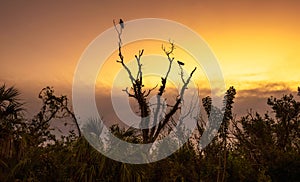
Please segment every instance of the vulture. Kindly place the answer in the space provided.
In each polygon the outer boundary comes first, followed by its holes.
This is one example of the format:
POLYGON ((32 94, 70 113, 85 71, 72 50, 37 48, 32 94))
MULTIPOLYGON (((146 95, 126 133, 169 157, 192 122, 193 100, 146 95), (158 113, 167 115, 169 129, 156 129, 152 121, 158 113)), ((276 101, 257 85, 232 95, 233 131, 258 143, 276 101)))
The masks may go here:
POLYGON ((122 19, 121 20, 120 18, 119 23, 122 29, 124 28, 124 23, 122 19))
POLYGON ((182 66, 184 65, 184 63, 180 61, 177 61, 178 64, 182 66))

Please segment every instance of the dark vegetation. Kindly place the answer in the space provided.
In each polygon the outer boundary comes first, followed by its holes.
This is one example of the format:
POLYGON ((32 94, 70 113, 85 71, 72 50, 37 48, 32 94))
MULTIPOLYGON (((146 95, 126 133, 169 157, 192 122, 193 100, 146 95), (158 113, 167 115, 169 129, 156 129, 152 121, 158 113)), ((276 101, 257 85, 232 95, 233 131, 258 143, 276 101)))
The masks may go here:
MULTIPOLYGON (((222 109, 212 105, 212 100, 209 96, 202 99, 202 105, 206 113, 195 119, 197 128, 190 139, 182 147, 169 157, 154 163, 136 165, 118 162, 106 157, 94 149, 82 135, 75 116, 70 106, 67 96, 56 96, 52 87, 47 87, 41 90, 39 97, 43 106, 33 119, 24 118, 24 106, 19 98, 20 92, 12 86, 0 85, 0 181, 172 181, 176 182, 183 181, 300 181, 299 129, 300 103, 291 95, 285 95, 281 98, 270 97, 267 102, 272 112, 263 114, 252 112, 238 119, 233 116, 232 109, 236 92, 235 88, 231 87, 226 91, 222 109), (202 135, 205 128, 206 121, 215 119, 209 118, 212 111, 217 116, 223 112, 224 116, 220 127, 212 141, 208 146, 202 149, 195 143, 202 135), (67 134, 59 137, 51 132, 50 121, 62 122, 67 117, 75 129, 67 134)), ((181 111, 182 97, 196 69, 192 70, 186 79, 182 68, 185 64, 179 60, 178 65, 181 71, 182 88, 173 105, 168 107, 163 117, 156 119, 156 110, 152 111, 154 115, 155 126, 138 130, 121 128, 117 125, 110 126, 110 131, 119 138, 132 143, 150 143, 166 136, 172 127, 177 124, 175 114, 181 111)), ((127 72, 132 84, 130 89, 124 89, 128 96, 138 102, 142 125, 146 127, 149 121, 145 119, 151 112, 149 108, 148 95, 157 88, 148 89, 144 86, 141 59, 144 51, 142 49, 136 57, 138 72, 135 76, 126 65, 122 53, 122 45, 121 36, 125 23, 120 21, 120 26, 114 24, 119 38, 119 58, 118 62, 127 72)), ((166 92, 168 75, 174 60, 173 54, 174 44, 170 43, 170 49, 162 48, 169 63, 165 76, 161 78, 161 82, 157 94, 157 102, 161 103, 161 96, 166 92)), ((89 129, 98 129, 94 126, 89 129)), ((300 87, 297 94, 300 95, 300 87)), ((96 120, 90 123, 96 123, 96 120)))
MULTIPOLYGON (((49 121, 54 118, 68 117, 76 121, 70 108, 67 104, 67 97, 55 95, 53 89, 47 87, 39 94, 43 104, 39 113, 31 121, 23 117, 24 108, 19 99, 19 92, 13 87, 1 85, 0 92, 0 181, 299 181, 300 158, 299 151, 299 127, 300 105, 292 95, 285 95, 281 98, 270 97, 267 102, 275 116, 274 118, 268 114, 250 113, 237 120, 231 114, 235 89, 231 86, 225 96, 229 101, 225 106, 225 116, 217 135, 209 145, 202 150, 194 147, 193 139, 189 141, 175 153, 163 160, 149 164, 137 165, 122 163, 107 158, 91 147, 84 137, 78 135, 79 131, 71 131, 68 135, 58 139, 51 132, 49 121)), ((118 137, 128 141, 136 142, 134 131, 122 129, 115 125, 110 130, 118 137)), ((210 97, 202 99, 205 108, 210 107, 210 97)), ((199 119, 198 130, 200 134, 203 128, 199 119)))

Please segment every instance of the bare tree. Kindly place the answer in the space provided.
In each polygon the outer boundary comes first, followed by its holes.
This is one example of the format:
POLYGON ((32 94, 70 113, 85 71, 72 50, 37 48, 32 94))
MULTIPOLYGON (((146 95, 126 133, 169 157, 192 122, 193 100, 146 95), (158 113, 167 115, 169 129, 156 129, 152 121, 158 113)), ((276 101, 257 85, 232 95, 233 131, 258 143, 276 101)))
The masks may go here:
POLYGON ((154 126, 150 127, 150 117, 151 112, 150 107, 148 102, 150 93, 158 87, 156 86, 147 90, 143 82, 143 72, 141 60, 144 50, 139 50, 139 53, 135 57, 138 70, 135 76, 124 61, 124 57, 122 53, 122 40, 121 36, 124 29, 124 22, 120 21, 118 25, 114 20, 113 23, 116 31, 118 35, 118 53, 119 59, 116 63, 120 63, 127 73, 131 82, 131 89, 125 88, 127 89, 122 90, 127 93, 128 97, 134 98, 138 102, 141 121, 143 143, 147 143, 154 142, 159 136, 166 127, 167 125, 171 124, 175 125, 176 123, 173 118, 174 114, 180 109, 185 91, 187 87, 190 82, 193 75, 197 68, 196 67, 192 70, 187 79, 184 77, 184 73, 183 69, 184 63, 180 61, 177 61, 178 65, 180 69, 180 74, 181 80, 183 84, 177 97, 174 105, 172 106, 167 105, 170 109, 166 111, 163 116, 159 115, 160 110, 165 106, 161 101, 161 99, 166 90, 168 77, 172 68, 173 63, 175 58, 172 55, 175 48, 174 43, 170 41, 170 48, 168 49, 162 45, 162 49, 166 55, 169 65, 167 69, 164 77, 161 77, 161 84, 158 90, 156 97, 157 101, 157 105, 153 111, 153 125, 154 126))

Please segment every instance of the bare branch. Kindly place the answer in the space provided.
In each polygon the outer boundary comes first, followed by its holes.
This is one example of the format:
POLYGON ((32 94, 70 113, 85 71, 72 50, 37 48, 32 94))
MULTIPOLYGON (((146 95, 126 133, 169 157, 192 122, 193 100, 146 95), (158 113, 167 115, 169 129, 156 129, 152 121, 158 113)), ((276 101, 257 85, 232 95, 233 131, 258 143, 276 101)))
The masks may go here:
POLYGON ((190 74, 190 75, 182 87, 180 94, 180 98, 182 99, 184 94, 185 89, 186 90, 189 83, 193 75, 197 68, 196 66, 191 73, 190 74))
POLYGON ((179 108, 180 110, 180 105, 183 98, 184 93, 187 88, 188 85, 193 75, 196 70, 196 67, 195 67, 190 74, 190 75, 184 85, 182 86, 180 94, 176 101, 175 105, 172 108, 165 116, 165 117, 162 122, 159 123, 156 131, 154 135, 152 136, 151 137, 151 141, 155 141, 157 138, 162 129, 163 129, 170 119, 176 112, 179 108))
MULTIPOLYGON (((160 99, 165 90, 166 84, 169 74, 171 70, 172 65, 174 58, 173 56, 171 59, 170 54, 172 54, 175 48, 174 44, 173 42, 169 42, 171 46, 170 49, 171 50, 166 50, 166 49, 162 44, 162 49, 166 55, 168 59, 169 63, 169 66, 167 71, 165 77, 161 77, 161 81, 162 85, 160 86, 159 91, 157 95, 157 106, 154 115, 154 125, 156 126, 157 123, 159 118, 158 117, 158 112, 159 114, 161 104, 160 99)), ((151 129, 150 136, 151 137, 154 135, 155 131, 155 127, 154 127, 151 129)))
POLYGON ((151 89, 149 89, 146 95, 143 96, 148 97, 153 90, 157 88, 158 85, 157 85, 151 89))
POLYGON ((115 20, 113 20, 113 22, 116 32, 117 30, 119 41, 118 40, 119 45, 119 49, 122 45, 122 42, 121 37, 123 29, 121 26, 119 31, 115 22, 115 20))
POLYGON ((166 74, 164 78, 162 76, 161 80, 162 78, 161 82, 162 84, 159 90, 159 91, 158 95, 162 96, 163 92, 164 93, 166 85, 166 82, 168 78, 168 76, 170 72, 174 58, 173 56, 171 59, 170 54, 172 54, 175 48, 174 45, 174 43, 170 42, 170 46, 171 45, 169 52, 162 44, 162 48, 165 53, 167 57, 169 62, 169 66, 166 74))
POLYGON ((127 86, 126 89, 121 90, 123 91, 127 94, 128 94, 129 97, 134 97, 135 99, 135 95, 129 93, 128 88, 127 86))
POLYGON ((134 83, 135 85, 135 80, 130 70, 126 65, 124 62, 124 57, 122 53, 122 41, 121 37, 123 29, 121 26, 120 29, 118 29, 116 24, 114 19, 113 22, 113 23, 116 31, 118 35, 118 40, 119 38, 118 42, 119 50, 118 48, 119 53, 118 55, 120 59, 121 60, 117 60, 117 63, 121 63, 123 67, 124 67, 127 72, 133 86, 134 83))
POLYGON ((184 72, 182 66, 183 65, 179 65, 180 71, 180 76, 183 83, 185 84, 186 82, 184 79, 184 72))
POLYGON ((136 54, 135 56, 137 63, 138 67, 138 71, 136 79, 137 81, 139 78, 139 81, 142 87, 143 85, 143 80, 142 69, 142 65, 140 60, 142 55, 143 55, 144 50, 142 49, 143 50, 139 50, 139 52, 138 57, 136 54))

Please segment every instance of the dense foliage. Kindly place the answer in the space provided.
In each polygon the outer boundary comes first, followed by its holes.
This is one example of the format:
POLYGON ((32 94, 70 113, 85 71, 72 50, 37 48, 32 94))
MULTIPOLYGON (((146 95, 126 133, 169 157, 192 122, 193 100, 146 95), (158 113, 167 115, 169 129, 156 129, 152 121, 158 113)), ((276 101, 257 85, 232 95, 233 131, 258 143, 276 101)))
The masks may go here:
MULTIPOLYGON (((59 138, 51 133, 50 119, 59 121, 64 117, 69 117, 77 127, 76 120, 68 104, 67 96, 56 96, 53 89, 49 87, 44 88, 39 95, 42 102, 41 111, 31 120, 24 118, 23 113, 24 108, 19 98, 19 92, 15 88, 2 85, 0 89, 0 181, 300 181, 299 129, 300 103, 291 95, 285 95, 281 98, 270 97, 266 102, 275 114, 268 114, 250 113, 236 120, 233 116, 232 111, 236 91, 233 87, 229 88, 225 95, 223 108, 216 108, 211 105, 211 97, 203 98, 203 104, 208 116, 210 112, 225 113, 222 123, 217 135, 209 145, 203 149, 195 148, 195 140, 202 135, 205 122, 205 115, 199 116, 196 122, 198 127, 194 137, 175 153, 167 158, 157 162, 143 165, 134 165, 117 162, 106 157, 92 148, 78 130, 72 131, 67 135, 59 138)), ((110 128, 116 136, 124 140, 134 142, 144 142, 139 140, 134 130, 123 129, 115 125, 110 128)))

